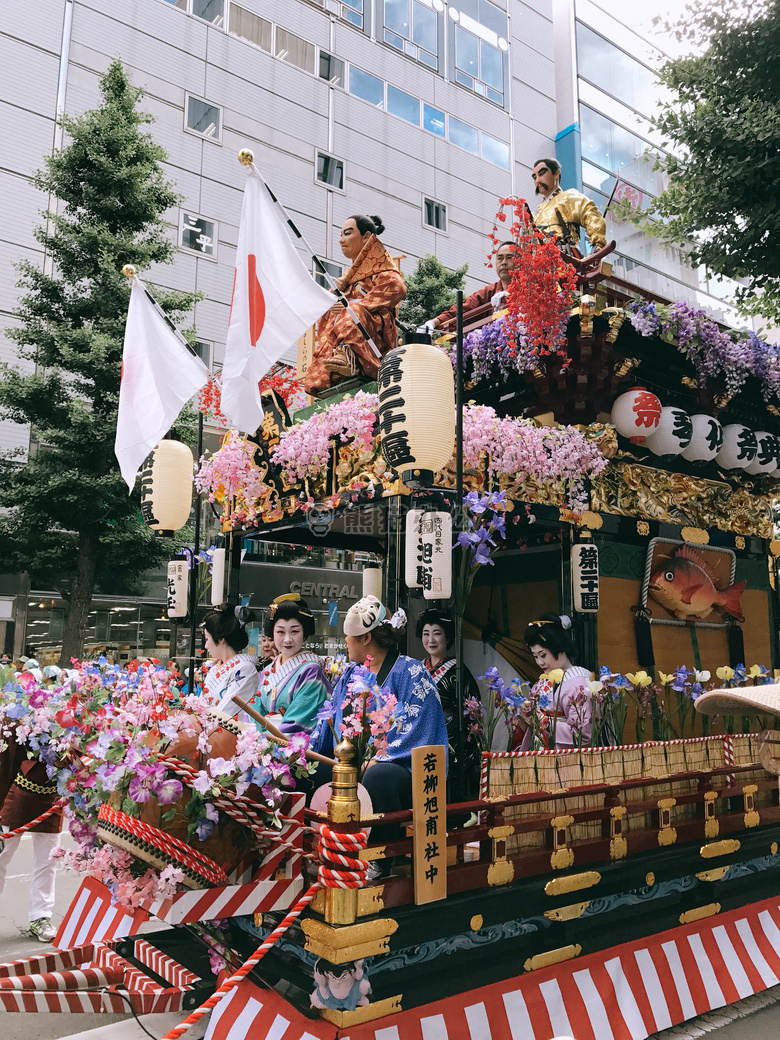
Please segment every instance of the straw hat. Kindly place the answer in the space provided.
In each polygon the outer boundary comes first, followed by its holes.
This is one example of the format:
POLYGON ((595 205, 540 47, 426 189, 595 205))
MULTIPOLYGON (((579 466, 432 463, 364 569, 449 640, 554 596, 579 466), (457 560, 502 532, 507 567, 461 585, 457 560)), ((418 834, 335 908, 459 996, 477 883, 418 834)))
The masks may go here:
POLYGON ((780 715, 780 684, 771 683, 747 688, 719 689, 705 692, 699 696, 695 703, 696 710, 704 714, 715 715, 780 715))
MULTIPOLYGON (((704 693, 695 701, 695 708, 704 714, 780 716, 780 684, 773 683, 753 687, 715 690, 704 693)), ((758 743, 758 756, 761 763, 768 772, 777 775, 780 771, 780 730, 767 729, 761 733, 758 743)))

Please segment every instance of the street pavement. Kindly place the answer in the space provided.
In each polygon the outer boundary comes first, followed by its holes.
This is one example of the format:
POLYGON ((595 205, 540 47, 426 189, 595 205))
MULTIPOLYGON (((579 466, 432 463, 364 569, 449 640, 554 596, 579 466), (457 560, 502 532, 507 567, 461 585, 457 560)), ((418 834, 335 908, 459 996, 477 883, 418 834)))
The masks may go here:
MULTIPOLYGON (((183 1019, 184 1014, 150 1015, 141 1019, 148 1033, 144 1032, 130 1015, 35 1014, 31 1022, 31 1014, 9 1014, 3 1016, 0 1034, 2 1040, 130 1040, 146 1040, 149 1034, 158 1038, 183 1019)), ((778 1040, 780 1036, 780 985, 746 999, 654 1035, 648 1040, 695 1040, 706 1035, 712 1040, 778 1040)), ((26 931, 29 879, 32 862, 31 840, 25 836, 11 865, 5 889, 0 900, 0 963, 34 956, 51 948, 29 937, 26 931)), ((80 884, 80 878, 70 871, 59 871, 57 879, 57 902, 53 920, 56 927, 62 919, 80 884)), ((196 1040, 205 1034, 207 1018, 186 1034, 187 1040, 196 1040)), ((65 834, 61 842, 67 847, 72 841, 65 834)))

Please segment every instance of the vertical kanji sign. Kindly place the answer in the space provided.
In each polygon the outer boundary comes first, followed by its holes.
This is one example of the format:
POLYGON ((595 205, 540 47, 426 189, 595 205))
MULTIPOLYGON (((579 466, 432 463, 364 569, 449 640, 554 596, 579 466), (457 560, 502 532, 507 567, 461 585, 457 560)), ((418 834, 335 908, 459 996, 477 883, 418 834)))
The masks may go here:
POLYGON ((575 611, 582 613, 589 612, 597 612, 599 608, 599 578, 598 547, 590 541, 575 544, 571 551, 571 568, 573 603, 575 611))
POLYGON ((444 745, 416 747, 412 751, 413 835, 414 879, 415 903, 422 904, 446 898, 447 892, 446 867, 447 860, 446 799, 446 758, 444 745))

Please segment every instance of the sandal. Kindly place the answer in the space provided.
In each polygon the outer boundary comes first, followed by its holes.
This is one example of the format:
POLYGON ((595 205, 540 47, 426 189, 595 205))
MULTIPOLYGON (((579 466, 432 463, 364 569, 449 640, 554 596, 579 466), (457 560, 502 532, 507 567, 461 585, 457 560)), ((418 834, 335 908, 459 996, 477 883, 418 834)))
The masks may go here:
POLYGON ((343 376, 355 376, 359 373, 355 357, 351 350, 344 348, 337 348, 330 359, 323 361, 323 367, 329 372, 343 376))

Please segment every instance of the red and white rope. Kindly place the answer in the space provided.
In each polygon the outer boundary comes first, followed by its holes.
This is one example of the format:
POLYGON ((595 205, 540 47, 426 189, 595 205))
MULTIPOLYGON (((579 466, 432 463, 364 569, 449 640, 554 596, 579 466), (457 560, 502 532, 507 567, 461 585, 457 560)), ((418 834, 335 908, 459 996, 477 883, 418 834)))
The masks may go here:
POLYGON ((362 888, 368 864, 358 858, 360 850, 366 847, 367 834, 364 830, 351 834, 334 831, 328 824, 322 824, 320 830, 320 854, 322 861, 317 882, 313 884, 245 963, 231 976, 198 1008, 193 1011, 185 1020, 165 1034, 162 1040, 177 1040, 214 1007, 252 970, 301 914, 322 887, 362 888))
POLYGON ((145 842, 168 859, 172 855, 186 867, 196 872, 213 885, 221 886, 229 884, 228 876, 220 865, 203 853, 170 834, 154 826, 141 821, 103 803, 100 808, 98 819, 145 842))
POLYGON ((0 842, 22 834, 32 829, 67 804, 67 798, 61 798, 37 817, 31 821, 15 829, 7 831, 0 832, 0 842))

